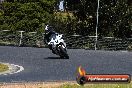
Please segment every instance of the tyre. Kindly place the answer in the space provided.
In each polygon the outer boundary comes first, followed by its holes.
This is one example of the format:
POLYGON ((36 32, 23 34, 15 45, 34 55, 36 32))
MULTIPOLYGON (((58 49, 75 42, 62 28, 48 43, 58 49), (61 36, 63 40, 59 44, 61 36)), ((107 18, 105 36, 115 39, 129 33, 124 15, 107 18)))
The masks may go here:
POLYGON ((67 53, 66 49, 61 46, 59 46, 60 52, 60 58, 67 59, 69 59, 69 57, 67 53))
POLYGON ((76 78, 78 84, 83 85, 86 83, 86 78, 82 76, 83 77, 76 78))

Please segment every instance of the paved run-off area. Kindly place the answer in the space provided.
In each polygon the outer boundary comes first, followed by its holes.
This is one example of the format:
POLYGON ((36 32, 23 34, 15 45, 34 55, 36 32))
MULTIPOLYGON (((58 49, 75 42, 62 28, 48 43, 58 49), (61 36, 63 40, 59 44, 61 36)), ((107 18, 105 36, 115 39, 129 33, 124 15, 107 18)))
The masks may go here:
POLYGON ((113 74, 131 74, 132 76, 132 52, 112 51, 98 51, 79 49, 68 49, 68 53, 70 57, 70 59, 61 59, 57 56, 52 54, 50 50, 46 48, 42 48, 22 47, 14 47, 4 46, 0 46, 0 62, 13 64, 21 66, 25 69, 24 70, 18 73, 6 75, 0 75, 0 82, 33 82, 52 81, 75 81, 76 77, 77 69, 80 65, 85 69, 88 74, 113 74))

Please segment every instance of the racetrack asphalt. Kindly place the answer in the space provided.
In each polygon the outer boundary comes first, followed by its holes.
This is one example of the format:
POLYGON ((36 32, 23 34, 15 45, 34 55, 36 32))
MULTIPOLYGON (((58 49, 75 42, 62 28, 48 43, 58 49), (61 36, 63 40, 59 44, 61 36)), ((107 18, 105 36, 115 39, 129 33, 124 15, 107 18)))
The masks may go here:
POLYGON ((76 49, 68 49, 68 52, 70 59, 60 59, 59 56, 52 54, 50 50, 46 48, 42 48, 22 47, 16 47, 4 46, 0 46, 0 62, 7 63, 9 63, 19 65, 24 67, 24 69, 22 72, 14 74, 4 75, 0 75, 0 82, 32 82, 51 81, 65 81, 63 80, 70 81, 75 81, 76 79, 77 68, 81 65, 85 70, 86 70, 87 74, 128 74, 132 75, 132 52, 112 51, 102 51, 98 50, 96 51, 92 50, 76 49))

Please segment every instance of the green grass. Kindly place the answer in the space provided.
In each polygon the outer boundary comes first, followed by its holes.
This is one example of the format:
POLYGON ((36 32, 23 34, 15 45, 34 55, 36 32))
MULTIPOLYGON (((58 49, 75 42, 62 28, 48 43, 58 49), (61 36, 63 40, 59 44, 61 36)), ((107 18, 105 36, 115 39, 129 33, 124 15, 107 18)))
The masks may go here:
POLYGON ((13 41, 8 41, 0 40, 0 44, 6 44, 4 45, 15 44, 13 45, 17 44, 13 41))
POLYGON ((3 72, 8 70, 9 68, 7 65, 3 64, 0 63, 0 72, 3 72))
POLYGON ((63 85, 60 87, 57 88, 132 88, 132 81, 131 83, 125 84, 126 83, 122 84, 105 84, 107 83, 103 84, 86 84, 83 86, 82 86, 75 84, 67 84, 63 85))

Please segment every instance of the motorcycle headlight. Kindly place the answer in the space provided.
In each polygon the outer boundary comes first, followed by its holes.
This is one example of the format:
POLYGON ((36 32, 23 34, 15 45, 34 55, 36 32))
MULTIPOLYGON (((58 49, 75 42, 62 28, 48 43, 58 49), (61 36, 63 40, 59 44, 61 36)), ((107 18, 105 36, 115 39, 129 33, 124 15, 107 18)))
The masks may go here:
POLYGON ((51 45, 55 44, 53 43, 55 42, 50 42, 51 45))

